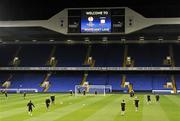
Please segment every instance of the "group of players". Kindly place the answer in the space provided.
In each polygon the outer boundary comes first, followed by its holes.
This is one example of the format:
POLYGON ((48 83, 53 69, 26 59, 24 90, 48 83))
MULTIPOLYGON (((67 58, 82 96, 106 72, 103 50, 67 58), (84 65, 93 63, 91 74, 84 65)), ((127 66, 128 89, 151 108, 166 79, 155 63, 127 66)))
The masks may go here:
MULTIPOLYGON (((134 91, 131 91, 130 93, 130 97, 131 99, 135 98, 134 99, 135 110, 137 113, 139 106, 139 102, 140 102, 137 96, 134 98, 135 94, 134 95, 134 91)), ((55 104, 55 96, 50 96, 50 98, 48 98, 45 100, 45 104, 46 106, 48 112, 49 110, 50 104, 55 104)), ((35 108, 35 107, 31 100, 30 100, 27 105, 28 109, 28 113, 31 117, 32 115, 33 108, 35 108)), ((122 116, 125 115, 126 107, 126 103, 124 99, 123 99, 121 103, 121 114, 122 116)), ((147 95, 147 104, 151 104, 151 96, 149 95, 147 95)), ((155 98, 157 103, 159 103, 160 97, 157 93, 155 96, 155 98)), ((26 92, 24 92, 23 94, 24 100, 26 97, 26 92)), ((4 92, 6 98, 8 98, 8 96, 7 92, 4 92)), ((73 91, 71 89, 70 93, 72 97, 73 94, 73 91)), ((83 95, 86 95, 85 91, 84 90, 83 95)), ((97 91, 95 91, 94 94, 97 95, 97 91)))
MULTIPOLYGON (((125 115, 126 107, 126 103, 124 99, 123 99, 121 103, 121 115, 124 116, 125 115)), ((134 98, 135 111, 137 112, 139 107, 139 100, 137 96, 134 98)), ((147 95, 147 104, 151 104, 151 96, 149 95, 147 95)), ((157 104, 158 102, 159 104, 160 97, 157 93, 155 96, 157 104)), ((134 95, 134 91, 131 91, 130 94, 130 98, 133 98, 135 94, 134 95)))
MULTIPOLYGON (((55 104, 55 96, 50 96, 50 98, 46 98, 45 103, 47 110, 49 111, 50 104, 55 104)), ((31 100, 30 100, 27 105, 28 109, 28 113, 31 117, 32 115, 33 108, 35 108, 35 106, 32 102, 31 100)), ((6 91, 2 92, 3 94, 4 92, 5 97, 8 98, 8 94, 6 91)), ((25 91, 23 94, 23 98, 26 99, 26 95, 27 95, 25 91)))
MULTIPOLYGON (((54 104, 55 100, 55 96, 50 96, 50 100, 48 97, 45 101, 46 107, 49 112, 50 103, 53 104, 54 104)), ((126 105, 126 103, 124 99, 123 99, 121 103, 121 115, 125 115, 126 105)), ((33 103, 31 101, 30 99, 30 101, 27 105, 28 107, 28 111, 29 115, 33 116, 32 115, 32 108, 35 107, 33 103)), ((139 100, 137 96, 134 98, 135 111, 137 112, 139 108, 139 100)), ((147 104, 151 104, 151 96, 149 95, 147 95, 147 104)), ((157 93, 155 96, 157 104, 158 102, 159 104, 160 97, 157 93)), ((133 93, 135 92, 130 92, 130 98, 133 98, 135 94, 133 93)), ((74 92, 70 91, 71 96, 74 94, 72 93, 74 92)), ((95 91, 95 95, 97 95, 97 91, 95 91)), ((24 95, 25 96, 26 96, 25 92, 24 95)))
MULTIPOLYGON (((49 111, 50 104, 55 104, 55 96, 50 96, 50 98, 46 98, 45 103, 47 111, 49 111)), ((28 113, 31 117, 32 115, 33 108, 35 108, 35 107, 31 100, 30 100, 27 105, 28 109, 28 113)))
MULTIPOLYGON (((1 91, 2 95, 3 93, 7 99, 8 97, 8 95, 7 91, 1 91)), ((26 92, 24 92, 23 94, 24 100, 26 96, 26 92)))
MULTIPOLYGON (((82 92, 79 87, 78 92, 78 94, 84 94, 82 95, 86 96, 87 89, 83 89, 82 92)), ((95 96, 96 94, 97 96, 98 92, 95 88, 94 93, 95 96)), ((73 94, 72 90, 70 90, 70 93, 73 94)))

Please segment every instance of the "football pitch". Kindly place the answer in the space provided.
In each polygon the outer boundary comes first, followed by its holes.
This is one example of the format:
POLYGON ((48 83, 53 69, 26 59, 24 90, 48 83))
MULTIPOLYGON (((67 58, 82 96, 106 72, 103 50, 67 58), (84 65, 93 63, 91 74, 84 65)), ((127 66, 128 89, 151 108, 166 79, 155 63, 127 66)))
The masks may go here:
POLYGON ((135 95, 138 96, 140 101, 139 110, 137 113, 134 106, 133 101, 134 100, 129 98, 129 95, 123 94, 111 94, 104 96, 71 96, 68 94, 54 94, 56 97, 55 105, 51 105, 50 109, 48 112, 45 107, 45 99, 53 94, 28 94, 25 100, 22 94, 9 94, 7 99, 1 93, 0 98, 0 121, 180 121, 180 95, 160 95, 160 102, 159 104, 155 102, 155 96, 153 95, 151 96, 152 102, 151 104, 147 104, 146 99, 146 95, 135 95), (31 99, 35 106, 32 116, 28 115, 27 108, 27 104, 31 99), (121 116, 120 105, 123 98, 126 102, 126 112, 124 116, 121 116))

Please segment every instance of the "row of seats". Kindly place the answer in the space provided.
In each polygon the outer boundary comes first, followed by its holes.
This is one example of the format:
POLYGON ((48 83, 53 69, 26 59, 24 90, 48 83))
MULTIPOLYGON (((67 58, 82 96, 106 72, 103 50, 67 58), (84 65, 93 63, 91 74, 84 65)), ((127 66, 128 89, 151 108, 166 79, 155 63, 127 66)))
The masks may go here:
MULTIPOLYGON (((163 45, 155 44, 143 44, 139 45, 135 44, 130 44, 132 45, 128 45, 128 56, 130 56, 134 61, 134 66, 139 67, 154 67, 165 66, 164 64, 163 66, 163 61, 169 54, 168 45, 162 44, 163 45)), ((123 65, 124 49, 124 45, 92 45, 92 49, 91 50, 90 55, 95 61, 95 66, 98 67, 104 66, 111 67, 120 67, 123 65)), ((88 48, 88 45, 57 45, 57 48, 53 56, 58 60, 58 62, 57 66, 62 67, 82 67, 85 60, 88 48)), ((35 66, 33 67, 40 66, 48 66, 46 64, 52 51, 53 45, 21 45, 21 49, 17 55, 20 60, 20 65, 18 66, 30 66, 28 67, 35 66)), ((14 56, 20 45, 0 45, 0 65, 1 67, 6 66, 10 66, 10 62, 12 61, 14 56)), ((175 45, 173 46, 174 50, 174 56, 175 64, 176 66, 180 66, 180 58, 179 54, 180 50, 180 45, 175 45)))
MULTIPOLYGON (((170 75, 160 74, 162 75, 152 74, 128 74, 127 77, 127 81, 131 82, 135 91, 143 91, 160 90, 167 89, 163 87, 163 85, 170 81, 170 75)), ((83 74, 82 72, 75 72, 67 73, 63 72, 65 73, 54 73, 49 79, 51 85, 48 91, 51 92, 67 92, 70 90, 74 90, 75 86, 80 84, 82 80, 83 74)), ((27 73, 16 73, 11 80, 11 87, 9 88, 35 88, 37 89, 41 92, 43 89, 40 85, 46 75, 43 73, 29 73, 25 72, 27 73)), ((103 72, 99 73, 92 72, 88 74, 88 76, 87 81, 92 85, 112 85, 112 87, 114 91, 118 91, 127 90, 127 88, 125 89, 120 86, 121 85, 122 75, 117 73, 107 72, 108 73, 103 72)), ((0 83, 2 84, 9 76, 9 74, 3 73, 5 74, 0 74, 0 83)), ((180 75, 176 75, 177 87, 177 89, 180 89, 180 75)))

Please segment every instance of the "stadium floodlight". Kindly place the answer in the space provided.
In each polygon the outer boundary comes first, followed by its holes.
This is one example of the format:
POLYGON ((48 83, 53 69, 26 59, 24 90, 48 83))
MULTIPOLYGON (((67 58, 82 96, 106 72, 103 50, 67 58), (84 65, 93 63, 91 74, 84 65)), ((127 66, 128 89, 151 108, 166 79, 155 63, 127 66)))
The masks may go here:
POLYGON ((34 42, 38 41, 34 39, 35 40, 31 40, 34 42))
POLYGON ((165 39, 161 36, 159 36, 158 39, 159 41, 163 41, 165 39))
POLYGON ((15 42, 19 42, 19 40, 15 40, 15 42))
POLYGON ((89 37, 85 37, 84 40, 85 42, 89 42, 90 41, 89 37))
POLYGON ((140 41, 144 41, 144 37, 142 36, 140 36, 139 39, 140 41))
POLYGON ((67 42, 67 44, 73 44, 75 42, 72 40, 68 39, 67 42))
POLYGON ((86 42, 90 42, 90 40, 88 39, 83 40, 86 42))
POLYGON ((179 37, 178 35, 177 40, 180 41, 180 36, 179 37))
POLYGON ((127 40, 125 38, 121 38, 121 41, 124 42, 127 40))
POLYGON ((103 37, 102 40, 103 42, 107 42, 108 40, 108 38, 107 37, 103 37))
POLYGON ((110 85, 88 85, 88 88, 87 86, 79 85, 75 85, 75 96, 79 96, 83 95, 83 91, 87 92, 86 93, 86 95, 95 95, 95 92, 97 92, 97 95, 104 96, 108 93, 111 93, 112 91, 112 86, 110 85))
POLYGON ((52 39, 48 40, 51 42, 54 42, 54 40, 52 39))

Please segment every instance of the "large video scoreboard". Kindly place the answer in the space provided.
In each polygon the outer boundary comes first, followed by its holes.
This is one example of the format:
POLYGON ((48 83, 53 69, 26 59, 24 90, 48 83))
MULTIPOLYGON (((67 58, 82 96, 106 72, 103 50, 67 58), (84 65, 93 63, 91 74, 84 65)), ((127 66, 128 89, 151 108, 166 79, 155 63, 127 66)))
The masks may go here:
POLYGON ((117 33, 124 34, 125 30, 125 9, 121 8, 123 9, 80 9, 68 10, 68 33, 100 33, 98 34, 105 33, 117 33))

